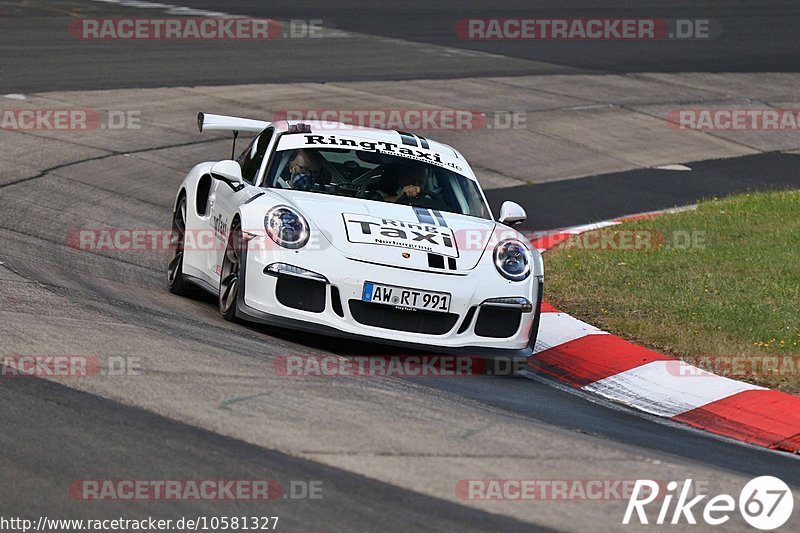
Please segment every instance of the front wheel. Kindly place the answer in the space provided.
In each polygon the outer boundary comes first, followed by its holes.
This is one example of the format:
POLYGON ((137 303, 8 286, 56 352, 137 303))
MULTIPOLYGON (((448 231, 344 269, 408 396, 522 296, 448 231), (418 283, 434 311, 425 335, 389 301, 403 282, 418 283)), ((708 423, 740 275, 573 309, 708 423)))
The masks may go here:
POLYGON ((219 301, 219 310, 225 320, 232 321, 236 321, 236 311, 240 281, 240 276, 242 260, 242 249, 244 243, 239 222, 235 221, 230 230, 220 272, 219 301))

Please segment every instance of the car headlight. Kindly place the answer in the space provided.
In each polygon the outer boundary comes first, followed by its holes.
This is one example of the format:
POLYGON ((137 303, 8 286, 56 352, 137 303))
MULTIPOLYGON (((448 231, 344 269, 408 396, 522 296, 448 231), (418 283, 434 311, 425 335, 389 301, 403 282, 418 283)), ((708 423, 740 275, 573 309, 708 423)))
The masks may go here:
POLYGON ((284 206, 276 206, 268 211, 265 216, 264 223, 266 231, 270 238, 277 244, 282 247, 290 249, 297 249, 303 247, 308 242, 310 233, 308 223, 302 215, 291 208, 284 206))
POLYGON ((499 273, 504 277, 512 281, 523 281, 530 275, 532 259, 531 253, 527 247, 521 242, 515 239, 509 239, 498 243, 494 250, 494 259, 495 265, 499 273))

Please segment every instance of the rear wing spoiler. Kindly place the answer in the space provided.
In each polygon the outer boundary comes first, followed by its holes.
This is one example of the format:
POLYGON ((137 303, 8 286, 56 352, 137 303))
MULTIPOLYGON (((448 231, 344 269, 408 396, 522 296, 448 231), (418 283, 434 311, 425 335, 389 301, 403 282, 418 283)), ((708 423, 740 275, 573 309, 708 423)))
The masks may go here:
POLYGON ((246 132, 259 133, 271 124, 271 122, 243 118, 220 115, 208 114, 200 112, 197 118, 197 123, 199 131, 210 130, 224 130, 236 132, 246 132))
POLYGON ((233 135, 233 144, 231 154, 231 159, 235 159, 236 147, 236 142, 239 132, 243 132, 260 133, 270 125, 270 122, 229 116, 209 114, 198 112, 197 123, 199 131, 210 130, 221 130, 232 131, 233 135))

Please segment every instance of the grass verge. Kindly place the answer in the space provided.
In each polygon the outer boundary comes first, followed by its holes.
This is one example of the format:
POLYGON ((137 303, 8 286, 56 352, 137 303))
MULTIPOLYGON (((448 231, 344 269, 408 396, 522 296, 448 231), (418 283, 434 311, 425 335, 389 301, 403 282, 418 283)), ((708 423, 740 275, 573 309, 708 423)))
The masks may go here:
POLYGON ((747 194, 703 202, 694 210, 634 221, 577 236, 546 253, 546 299, 558 308, 599 327, 644 346, 679 357, 699 367, 722 375, 800 394, 800 191, 747 194))

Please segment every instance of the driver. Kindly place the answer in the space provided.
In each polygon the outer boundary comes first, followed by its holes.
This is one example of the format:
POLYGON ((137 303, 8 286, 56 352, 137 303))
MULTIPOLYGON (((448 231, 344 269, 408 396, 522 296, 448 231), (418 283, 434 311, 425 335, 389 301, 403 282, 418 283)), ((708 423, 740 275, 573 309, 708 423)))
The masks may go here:
POLYGON ((298 149, 289 161, 285 169, 281 174, 280 183, 285 189, 287 187, 292 189, 306 191, 311 190, 314 181, 320 177, 322 169, 321 156, 315 151, 303 149, 298 149))
POLYGON ((397 181, 398 187, 395 195, 390 195, 385 197, 385 201, 395 202, 404 197, 411 199, 417 198, 421 193, 427 181, 427 170, 424 166, 416 165, 404 165, 397 169, 392 169, 399 174, 397 181))

